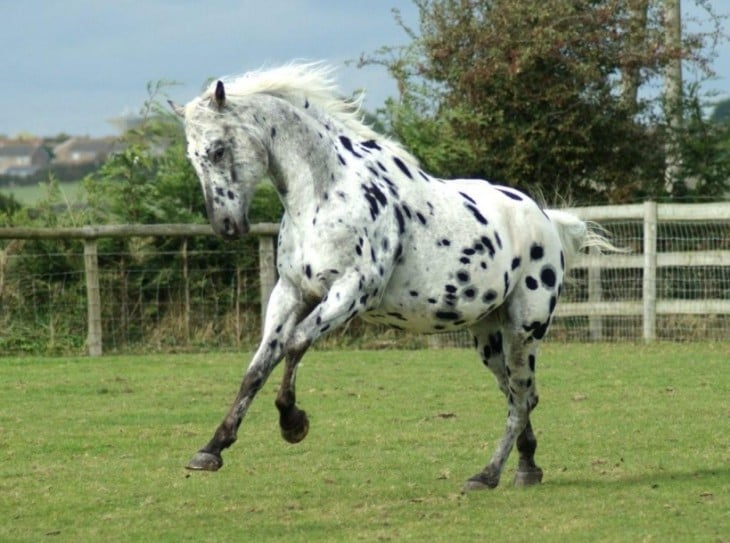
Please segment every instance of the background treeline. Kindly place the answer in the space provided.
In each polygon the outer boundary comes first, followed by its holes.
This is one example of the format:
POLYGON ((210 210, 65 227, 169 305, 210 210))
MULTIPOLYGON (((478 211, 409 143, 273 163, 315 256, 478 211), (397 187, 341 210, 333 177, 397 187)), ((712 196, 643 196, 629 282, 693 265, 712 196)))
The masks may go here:
POLYGON ((699 200, 722 197, 730 174, 728 124, 709 122, 703 114, 709 97, 700 95, 700 84, 713 76, 708 67, 716 40, 724 38, 724 18, 714 12, 710 2, 696 1, 706 16, 701 31, 686 33, 675 41, 668 27, 670 0, 533 0, 517 2, 506 0, 413 0, 420 12, 420 28, 412 29, 396 18, 412 40, 404 47, 386 47, 362 57, 360 63, 385 65, 396 81, 401 95, 388 101, 380 114, 380 121, 422 160, 427 169, 448 177, 477 177, 524 188, 549 200, 564 199, 576 205, 677 198, 699 200), (676 82, 683 90, 669 96, 664 91, 668 70, 680 63, 695 79, 689 83, 676 82), (670 181, 665 178, 665 166, 671 159, 679 164, 670 181))

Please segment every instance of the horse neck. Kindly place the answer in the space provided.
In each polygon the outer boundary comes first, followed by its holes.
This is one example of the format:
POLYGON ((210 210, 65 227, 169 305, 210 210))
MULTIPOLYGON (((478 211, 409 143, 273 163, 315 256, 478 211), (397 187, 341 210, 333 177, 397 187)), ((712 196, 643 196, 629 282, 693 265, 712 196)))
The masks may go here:
POLYGON ((256 122, 264 127, 269 153, 269 173, 287 213, 292 217, 300 216, 309 208, 314 209, 325 193, 324 184, 336 169, 337 157, 331 135, 327 133, 318 115, 312 111, 301 110, 286 100, 268 95, 260 95, 253 101, 258 102, 260 111, 255 117, 256 122))

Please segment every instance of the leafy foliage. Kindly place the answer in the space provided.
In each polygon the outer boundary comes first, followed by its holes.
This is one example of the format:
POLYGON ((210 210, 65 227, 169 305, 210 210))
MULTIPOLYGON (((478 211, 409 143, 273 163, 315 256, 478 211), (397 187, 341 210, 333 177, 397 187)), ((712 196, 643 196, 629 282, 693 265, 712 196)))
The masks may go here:
MULTIPOLYGON (((703 68, 703 36, 688 36, 679 49, 664 47, 660 4, 653 2, 546 0, 414 0, 420 15, 420 34, 397 19, 413 40, 404 48, 385 47, 360 61, 385 65, 398 83, 401 99, 388 101, 382 114, 390 130, 423 161, 426 167, 445 177, 480 177, 580 203, 628 201, 641 195, 662 197, 666 143, 670 135, 658 104, 646 99, 635 99, 635 88, 658 77, 667 63, 676 58, 691 60, 703 68), (637 11, 645 17, 644 25, 636 26, 637 11)), ((701 177, 708 172, 703 165, 684 160, 686 173, 701 177)), ((690 130, 682 133, 684 143, 705 121, 691 112, 690 130)), ((730 172, 726 157, 714 157, 715 164, 730 172)))
POLYGON ((0 194, 0 215, 6 217, 10 217, 19 211, 22 205, 11 195, 0 194))
POLYGON ((682 160, 679 177, 682 181, 674 186, 673 195, 684 200, 719 199, 723 198, 728 190, 730 177, 730 123, 716 121, 714 116, 708 123, 703 114, 703 105, 698 95, 699 90, 696 86, 692 86, 684 104, 684 125, 678 136, 682 160))
POLYGON ((713 112, 711 116, 711 121, 718 123, 723 123, 730 124, 730 99, 726 99, 717 103, 713 109, 713 112))

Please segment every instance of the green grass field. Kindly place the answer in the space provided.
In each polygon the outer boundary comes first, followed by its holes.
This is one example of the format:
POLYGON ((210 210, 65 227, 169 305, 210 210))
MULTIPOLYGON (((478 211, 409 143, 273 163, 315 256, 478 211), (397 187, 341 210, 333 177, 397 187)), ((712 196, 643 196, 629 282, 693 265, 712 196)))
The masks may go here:
POLYGON ((460 495, 462 482, 485 465, 504 427, 506 408, 492 377, 467 350, 309 352, 297 381, 300 404, 310 415, 309 437, 299 445, 288 445, 279 436, 274 398, 282 368, 276 371, 249 412, 236 445, 224 454, 225 466, 217 473, 188 472, 183 468, 191 454, 207 441, 232 399, 248 357, 233 354, 0 359, 0 541, 312 542, 331 541, 541 541, 683 541, 730 542, 730 350, 726 344, 603 345, 545 345, 537 366, 541 402, 532 419, 539 439, 538 461, 545 471, 544 484, 524 490, 511 486, 516 454, 511 459, 498 490, 460 495))
MULTIPOLYGON (((46 188, 40 184, 12 187, 4 187, 0 188, 0 194, 9 196, 11 195, 20 203, 27 206, 32 206, 39 202, 46 194, 46 188)), ((82 193, 83 189, 81 180, 80 181, 66 182, 59 183, 59 187, 65 200, 70 203, 75 202, 82 193)))

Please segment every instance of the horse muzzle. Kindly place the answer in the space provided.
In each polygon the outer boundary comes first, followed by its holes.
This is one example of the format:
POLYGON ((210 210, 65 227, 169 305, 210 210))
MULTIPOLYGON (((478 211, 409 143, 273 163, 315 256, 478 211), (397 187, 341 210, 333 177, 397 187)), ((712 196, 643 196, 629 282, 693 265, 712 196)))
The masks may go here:
POLYGON ((215 233, 227 240, 233 240, 241 237, 248 233, 251 228, 247 219, 237 220, 228 217, 224 217, 219 220, 212 220, 211 225, 215 233))

